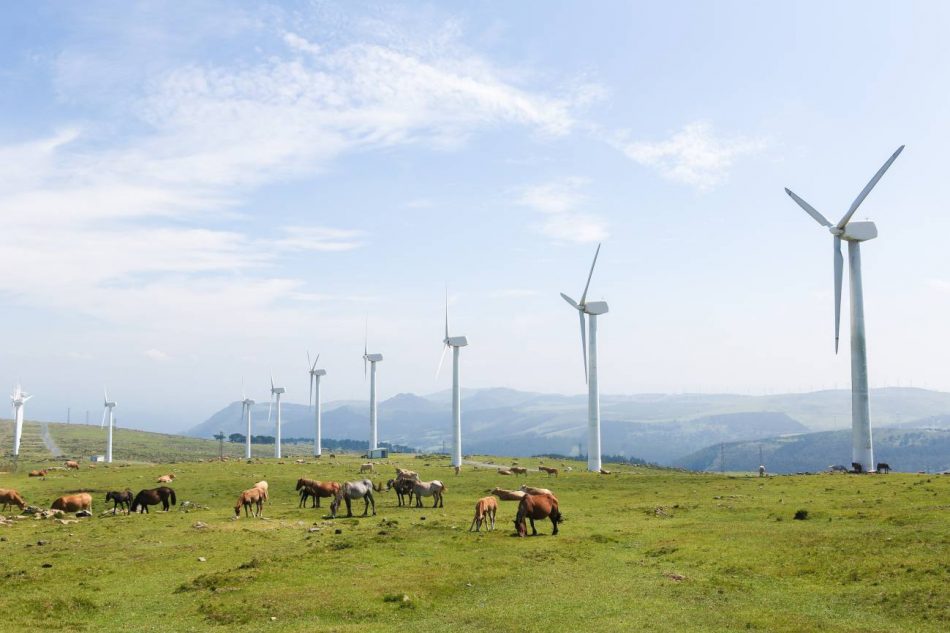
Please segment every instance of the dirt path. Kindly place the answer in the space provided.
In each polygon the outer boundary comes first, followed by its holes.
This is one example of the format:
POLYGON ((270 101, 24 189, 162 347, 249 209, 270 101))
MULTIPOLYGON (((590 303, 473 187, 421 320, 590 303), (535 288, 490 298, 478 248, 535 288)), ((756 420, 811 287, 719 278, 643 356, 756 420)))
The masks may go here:
POLYGON ((49 431, 48 423, 42 422, 40 424, 41 438, 47 450, 55 457, 62 457, 62 452, 53 439, 49 431))

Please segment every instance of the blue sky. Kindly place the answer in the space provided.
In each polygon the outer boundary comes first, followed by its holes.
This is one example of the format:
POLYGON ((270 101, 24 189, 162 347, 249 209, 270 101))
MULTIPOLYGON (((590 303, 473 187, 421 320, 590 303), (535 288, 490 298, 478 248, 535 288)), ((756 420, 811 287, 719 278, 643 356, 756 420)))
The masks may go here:
POLYGON ((108 383, 120 423, 151 429, 187 428, 239 396, 243 379, 251 396, 263 400, 272 369, 293 401, 306 401, 305 351, 321 352, 327 400, 365 397, 362 355, 364 319, 369 318, 370 346, 387 357, 380 369, 380 395, 447 389, 450 373, 434 378, 441 342, 443 287, 449 283, 453 334, 465 334, 463 384, 573 393, 585 391, 575 315, 557 293, 580 294, 596 243, 605 244, 590 295, 608 300, 612 311, 600 321, 602 391, 611 393, 717 391, 764 393, 849 385, 848 354, 833 355, 830 236, 782 193, 787 185, 835 220, 897 145, 908 148, 857 213, 877 222, 881 236, 863 249, 871 383, 948 389, 950 269, 943 238, 950 231, 943 188, 950 91, 945 35, 950 9, 939 3, 592 3, 508 2, 413 4, 192 2, 171 8, 165 3, 22 4, 7 8, 0 22, 0 212, 3 223, 0 379, 35 393, 26 416, 55 419, 89 410, 98 418, 102 385, 108 383))

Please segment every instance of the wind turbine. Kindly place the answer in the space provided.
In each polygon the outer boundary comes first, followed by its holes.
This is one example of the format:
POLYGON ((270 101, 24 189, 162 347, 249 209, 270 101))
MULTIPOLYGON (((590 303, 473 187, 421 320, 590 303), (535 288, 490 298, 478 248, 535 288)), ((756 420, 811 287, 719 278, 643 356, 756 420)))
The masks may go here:
POLYGON ((114 409, 118 404, 114 401, 110 401, 108 397, 107 391, 104 387, 104 410, 100 428, 104 427, 107 415, 109 420, 106 459, 106 463, 112 463, 113 434, 114 424, 114 409))
POLYGON ((468 345, 467 337, 463 336, 450 337, 449 333, 448 310, 448 293, 446 289, 445 320, 445 333, 443 341, 444 345, 436 375, 438 377, 443 363, 446 351, 451 347, 453 351, 453 377, 452 400, 453 424, 453 443, 452 466, 462 466, 462 458, 461 424, 460 401, 459 362, 460 348, 468 345))
POLYGON ((246 431, 245 454, 245 459, 250 459, 252 455, 251 436, 252 438, 252 425, 251 416, 252 408, 255 403, 255 401, 246 397, 243 386, 243 380, 242 382, 242 419, 246 419, 246 431))
POLYGON ((580 302, 576 302, 566 294, 561 293, 562 298, 574 308, 578 310, 585 370, 585 379, 588 385, 588 471, 599 472, 601 468, 600 406, 597 373, 597 316, 608 313, 608 304, 604 301, 587 302, 587 296, 592 276, 601 247, 599 243, 580 302))
POLYGON ((24 418, 24 403, 33 397, 22 391, 20 384, 18 382, 11 397, 11 400, 14 411, 15 426, 13 456, 18 457, 20 448, 24 418))
POLYGON ((322 453, 322 434, 321 421, 322 409, 320 389, 320 378, 328 373, 323 369, 317 369, 316 365, 319 359, 319 353, 311 364, 309 351, 307 354, 308 362, 308 370, 310 378, 310 389, 309 393, 311 406, 315 405, 315 424, 314 457, 321 457, 322 453))
POLYGON ((860 243, 877 237, 877 229, 874 223, 869 221, 850 222, 854 213, 884 174, 904 149, 903 144, 889 158, 859 194, 841 220, 835 226, 813 207, 786 187, 785 192, 814 219, 820 224, 828 228, 833 237, 834 247, 835 329, 835 351, 838 351, 840 327, 840 314, 843 268, 843 257, 841 251, 841 240, 848 241, 849 263, 851 342, 852 428, 852 462, 860 464, 864 472, 872 471, 875 467, 869 409, 869 394, 860 249, 860 243))
POLYGON ((383 355, 376 353, 372 354, 368 353, 368 324, 364 336, 364 380, 367 372, 367 362, 370 367, 370 427, 369 446, 368 450, 374 450, 378 448, 377 406, 376 383, 376 367, 377 363, 383 360, 383 355))
POLYGON ((269 406, 268 419, 268 428, 271 420, 271 411, 276 399, 276 421, 275 454, 275 458, 281 458, 281 395, 285 392, 285 388, 275 386, 273 375, 271 377, 271 398, 269 406))

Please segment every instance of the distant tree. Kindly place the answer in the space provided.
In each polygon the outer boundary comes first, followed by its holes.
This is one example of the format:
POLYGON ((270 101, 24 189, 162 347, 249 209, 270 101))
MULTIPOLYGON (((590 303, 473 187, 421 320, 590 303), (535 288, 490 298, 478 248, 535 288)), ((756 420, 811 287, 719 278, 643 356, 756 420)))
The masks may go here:
POLYGON ((246 439, 245 435, 238 433, 233 433, 228 436, 229 442, 234 443, 244 443, 246 439))

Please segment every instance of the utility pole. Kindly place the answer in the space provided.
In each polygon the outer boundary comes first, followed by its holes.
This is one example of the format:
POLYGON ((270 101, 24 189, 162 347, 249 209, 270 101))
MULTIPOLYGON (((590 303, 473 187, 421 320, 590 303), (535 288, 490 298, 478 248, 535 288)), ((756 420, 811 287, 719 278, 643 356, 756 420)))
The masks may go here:
POLYGON ((70 424, 71 422, 71 408, 68 407, 67 410, 67 424, 70 424))
POLYGON ((725 473, 724 451, 724 443, 720 443, 720 461, 721 473, 725 473))
POLYGON ((759 458, 760 465, 764 465, 763 456, 763 452, 761 444, 759 447, 759 454, 760 460, 759 458))
POLYGON ((85 415, 85 424, 88 425, 89 425, 89 410, 86 410, 85 415))
POLYGON ((225 436, 223 430, 219 430, 218 434, 214 435, 213 437, 219 440, 219 460, 223 462, 223 448, 225 436))

